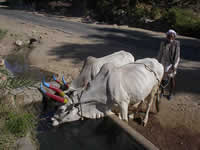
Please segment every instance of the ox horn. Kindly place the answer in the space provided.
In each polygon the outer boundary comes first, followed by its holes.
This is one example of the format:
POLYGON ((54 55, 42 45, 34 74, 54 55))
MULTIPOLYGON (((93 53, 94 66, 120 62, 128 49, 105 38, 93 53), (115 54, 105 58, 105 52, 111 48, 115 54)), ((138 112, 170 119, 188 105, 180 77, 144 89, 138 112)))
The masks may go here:
POLYGON ((51 89, 56 92, 61 96, 64 97, 64 95, 65 95, 63 91, 58 88, 57 88, 53 86, 48 83, 47 84, 43 78, 43 82, 42 82, 44 86, 51 89))
POLYGON ((53 77, 54 81, 55 81, 61 85, 63 85, 61 81, 56 78, 54 74, 53 77))
POLYGON ((54 100, 58 102, 65 103, 65 105, 68 101, 68 99, 66 98, 61 97, 47 92, 45 90, 43 87, 42 83, 41 82, 40 87, 41 91, 46 95, 54 100))
POLYGON ((62 77, 62 81, 64 85, 65 85, 68 90, 69 86, 65 80, 64 78, 64 74, 62 77))
POLYGON ((64 74, 62 77, 62 82, 55 77, 55 75, 53 75, 53 77, 54 81, 55 81, 62 86, 64 85, 68 90, 69 86, 65 80, 64 78, 64 74))

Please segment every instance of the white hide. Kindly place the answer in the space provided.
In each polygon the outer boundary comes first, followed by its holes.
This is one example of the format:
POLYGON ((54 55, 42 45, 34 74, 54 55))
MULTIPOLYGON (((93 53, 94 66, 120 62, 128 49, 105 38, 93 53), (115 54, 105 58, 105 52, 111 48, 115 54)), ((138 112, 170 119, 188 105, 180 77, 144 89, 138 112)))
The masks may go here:
POLYGON ((121 50, 123 51, 116 52, 110 55, 105 56, 100 58, 96 58, 91 56, 88 57, 84 63, 83 67, 79 76, 74 80, 72 82, 70 86, 71 89, 76 89, 82 87, 89 82, 89 81, 94 79, 94 78, 98 73, 103 65, 107 63, 112 63, 117 67, 119 67, 129 63, 133 63, 134 62, 134 58, 132 54, 128 52, 121 50))
MULTIPOLYGON (((116 104, 120 107, 122 119, 128 120, 128 105, 131 103, 135 104, 136 103, 144 101, 146 97, 150 94, 154 86, 158 85, 162 78, 164 71, 163 67, 156 59, 150 58, 146 58, 137 61, 134 63, 127 64, 121 67, 117 67, 111 63, 104 64, 99 72, 93 80, 89 82, 88 87, 84 91, 82 95, 81 100, 82 116, 88 118, 98 118, 102 117, 111 113, 111 109, 114 104, 116 104)), ((69 122, 69 120, 64 119, 60 122, 69 122)), ((75 96, 74 99, 77 104, 78 100, 75 96)), ((80 110, 77 115, 81 115, 80 110)), ((70 117, 72 116, 70 113, 70 117)))
POLYGON ((150 58, 146 58, 137 61, 134 63, 128 64, 121 67, 113 70, 109 77, 108 82, 109 96, 110 94, 111 99, 108 99, 108 101, 112 101, 113 103, 117 103, 120 107, 121 109, 122 119, 127 120, 128 120, 128 106, 130 103, 134 104, 145 100, 145 99, 151 92, 155 86, 159 84, 163 76, 164 71, 163 67, 156 59, 150 58))

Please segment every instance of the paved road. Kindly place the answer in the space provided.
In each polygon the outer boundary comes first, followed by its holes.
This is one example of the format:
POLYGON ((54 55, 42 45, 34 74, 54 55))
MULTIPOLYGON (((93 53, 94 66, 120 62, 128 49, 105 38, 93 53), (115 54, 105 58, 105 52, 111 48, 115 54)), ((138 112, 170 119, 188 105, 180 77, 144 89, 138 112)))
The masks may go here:
MULTIPOLYGON (((58 19, 54 17, 42 16, 36 15, 32 13, 24 11, 17 10, 13 10, 2 8, 0 8, 0 15, 4 15, 12 18, 16 18, 24 21, 39 25, 51 27, 55 28, 69 34, 78 34, 87 38, 98 39, 103 39, 105 43, 110 46, 117 45, 118 49, 123 49, 128 51, 134 48, 134 55, 141 57, 152 57, 156 56, 156 54, 159 48, 160 39, 161 35, 154 32, 133 30, 124 30, 113 28, 107 28, 99 26, 95 26, 82 23, 75 22, 58 19)), ((199 40, 190 39, 179 37, 179 39, 181 42, 182 58, 189 60, 196 61, 200 61, 200 54, 199 47, 200 43, 199 40)))
POLYGON ((67 33, 77 33, 83 35, 93 34, 97 32, 97 30, 93 27, 86 24, 73 22, 69 21, 65 21, 58 19, 54 18, 56 17, 41 16, 35 15, 35 14, 24 11, 17 10, 13 10, 2 8, 0 8, 0 15, 4 15, 9 17, 18 19, 29 22, 39 25, 53 27, 63 31, 67 33))
POLYGON ((78 34, 81 36, 88 37, 92 37, 93 39, 97 39, 101 38, 102 39, 116 42, 124 47, 133 47, 135 48, 137 46, 133 46, 133 41, 131 37, 132 36, 138 36, 142 38, 144 37, 144 35, 137 32, 138 33, 133 33, 127 30, 126 30, 107 28, 99 26, 95 26, 87 24, 76 22, 68 21, 55 18, 57 17, 51 16, 40 16, 33 13, 28 12, 19 10, 13 10, 4 8, 0 8, 0 15, 3 15, 11 18, 18 19, 28 22, 38 25, 52 27, 56 29, 60 30, 68 34, 78 34), (120 36, 118 36, 119 32, 124 35, 123 38, 120 36), (129 35, 132 34, 131 36, 129 35))

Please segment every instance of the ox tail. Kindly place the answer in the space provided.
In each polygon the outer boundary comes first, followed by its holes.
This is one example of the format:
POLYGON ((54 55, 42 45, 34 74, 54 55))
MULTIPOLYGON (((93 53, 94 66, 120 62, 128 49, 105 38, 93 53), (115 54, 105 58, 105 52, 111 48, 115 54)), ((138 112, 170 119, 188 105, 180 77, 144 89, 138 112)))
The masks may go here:
POLYGON ((159 112, 160 110, 160 104, 161 96, 160 91, 161 93, 160 88, 158 88, 156 93, 155 96, 156 100, 155 103, 156 107, 156 111, 159 112))

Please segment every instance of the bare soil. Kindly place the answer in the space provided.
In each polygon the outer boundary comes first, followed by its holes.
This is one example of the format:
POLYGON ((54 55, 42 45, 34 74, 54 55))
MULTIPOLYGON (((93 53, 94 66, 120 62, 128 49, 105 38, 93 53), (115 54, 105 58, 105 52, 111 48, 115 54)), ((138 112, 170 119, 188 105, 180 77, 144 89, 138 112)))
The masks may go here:
MULTIPOLYGON (((187 53, 182 60, 177 75, 177 95, 170 101, 163 97, 160 106, 160 113, 152 113, 149 118, 149 121, 146 127, 141 126, 137 121, 130 121, 129 125, 133 127, 158 147, 163 150, 200 150, 200 92, 199 88, 200 82, 200 56, 195 59, 191 58, 187 59, 190 53, 187 53)), ((31 65, 60 75, 60 76, 64 75, 68 82, 70 81, 78 75, 83 63, 83 61, 87 56, 95 54, 95 56, 101 56, 108 53, 109 49, 111 52, 120 50, 125 47, 120 45, 120 43, 115 43, 106 44, 104 39, 95 40, 82 37, 80 35, 72 34, 67 34, 57 30, 46 27, 38 26, 18 20, 12 20, 6 17, 0 15, 0 26, 1 29, 8 29, 8 34, 0 43, 0 55, 5 56, 12 53, 13 43, 17 40, 26 40, 32 37, 35 37, 40 40, 40 44, 32 51, 27 59, 30 59, 31 65)), ((134 40, 144 42, 152 38, 146 38, 144 34, 160 38, 165 37, 163 33, 154 32, 140 29, 123 27, 109 26, 104 25, 107 28, 120 28, 132 31, 138 31, 138 37, 136 36, 134 40)), ((184 43, 183 47, 190 49, 190 50, 195 48, 199 50, 200 47, 200 43, 198 39, 193 39, 188 37, 184 37, 178 36, 184 43)), ((152 53, 150 51, 143 51, 145 56, 152 53)), ((138 51, 134 51, 133 54, 137 57, 138 51)), ((197 55, 200 55, 199 51, 197 51, 197 55)), ((74 19, 74 21, 81 20, 79 19, 74 19)), ((118 36, 125 36, 121 34, 118 36)), ((150 44, 148 48, 151 48, 150 44)))

